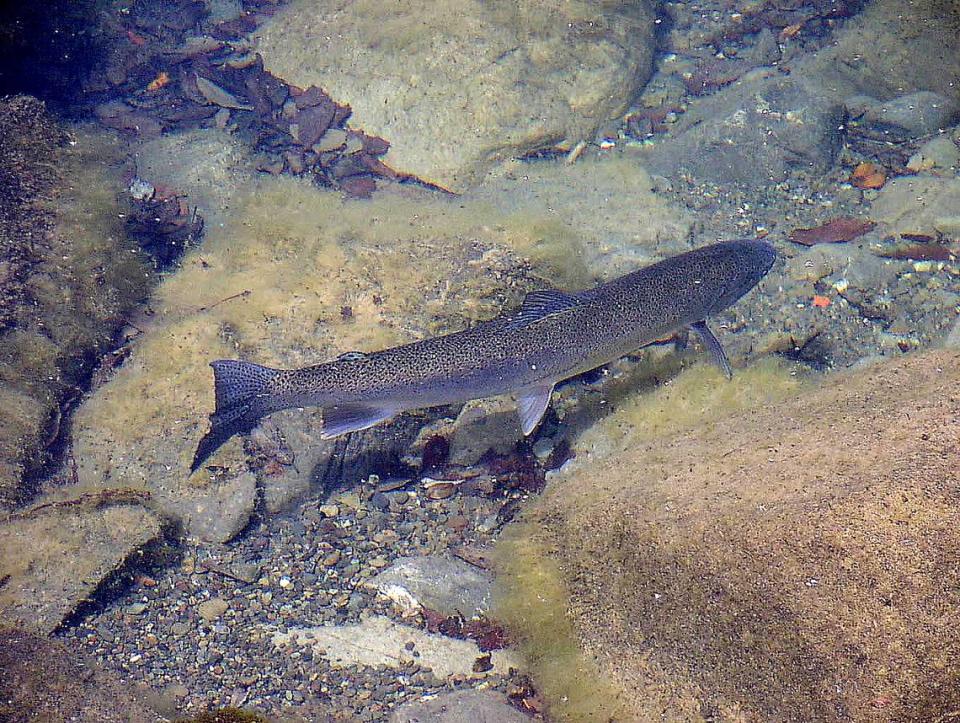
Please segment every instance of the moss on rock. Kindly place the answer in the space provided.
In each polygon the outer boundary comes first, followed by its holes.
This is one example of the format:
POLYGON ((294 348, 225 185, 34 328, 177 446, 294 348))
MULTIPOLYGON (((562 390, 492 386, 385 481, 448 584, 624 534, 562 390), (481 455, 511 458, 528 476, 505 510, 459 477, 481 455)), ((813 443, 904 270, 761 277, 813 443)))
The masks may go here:
MULTIPOLYGON (((539 551, 528 557, 535 570, 555 566, 569 596, 554 603, 569 616, 581 654, 597 663, 601 677, 619 689, 627 706, 623 719, 720 720, 933 720, 951 713, 960 703, 956 661, 960 658, 960 637, 953 622, 960 613, 960 518, 956 488, 960 401, 950 392, 960 381, 960 357, 948 351, 917 355, 835 375, 817 389, 771 404, 762 404, 677 433, 620 444, 612 454, 572 464, 552 480, 547 494, 529 520, 539 551)), ((539 593, 537 579, 517 575, 511 588, 530 600, 539 593)), ((528 627, 534 649, 552 646, 548 625, 528 627)), ((557 580, 547 580, 545 598, 556 601, 557 580)), ((548 675, 541 684, 546 691, 566 689, 548 675)))
MULTIPOLYGON (((213 477, 206 471, 188 477, 189 462, 213 405, 213 387, 207 363, 213 359, 239 356, 269 365, 295 367, 319 362, 347 351, 377 349, 460 328, 470 321, 492 317, 562 267, 568 274, 588 278, 575 238, 545 234, 536 222, 501 221, 488 208, 403 188, 382 191, 370 202, 345 201, 339 194, 319 189, 303 179, 262 177, 231 200, 231 214, 222 228, 211 229, 204 245, 185 256, 180 270, 166 278, 150 303, 155 313, 149 333, 138 339, 128 362, 77 413, 74 439, 81 481, 87 486, 132 485, 150 489, 161 508, 179 519, 192 518, 191 533, 204 534, 195 514, 187 514, 184 506, 196 506, 228 489, 228 478, 242 473, 248 463, 239 438, 227 443, 212 461, 227 472, 213 477), (536 244, 539 253, 526 254, 536 244)), ((318 427, 310 431, 309 415, 299 414, 288 436, 298 457, 289 485, 302 491, 321 457, 332 454, 332 443, 319 441, 318 427)))
POLYGON ((22 481, 24 471, 40 463, 48 432, 55 431, 60 401, 73 393, 132 305, 144 296, 152 278, 135 247, 124 238, 118 195, 122 188, 123 147, 115 136, 83 127, 72 128, 68 136, 35 99, 17 97, 0 104, 0 175, 4 175, 0 197, 0 404, 6 410, 0 424, 0 507, 13 505, 30 496, 22 481))

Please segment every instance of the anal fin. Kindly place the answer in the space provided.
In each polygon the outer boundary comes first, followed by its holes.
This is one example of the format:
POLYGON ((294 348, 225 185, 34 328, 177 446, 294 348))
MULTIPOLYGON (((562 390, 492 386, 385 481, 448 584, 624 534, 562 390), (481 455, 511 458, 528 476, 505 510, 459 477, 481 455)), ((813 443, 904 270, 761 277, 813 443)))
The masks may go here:
POLYGON ((520 417, 522 433, 527 436, 534 431, 542 418, 549 404, 554 385, 550 384, 545 386, 529 387, 517 391, 518 411, 520 417))
POLYGON ((705 320, 702 320, 689 325, 692 330, 696 332, 704 344, 711 353, 716 363, 727 378, 732 380, 732 370, 728 359, 722 346, 719 341, 708 327, 705 320))
POLYGON ((397 410, 392 407, 357 404, 343 404, 322 407, 323 430, 320 436, 324 439, 330 439, 341 435, 366 429, 389 419, 395 415, 397 410))

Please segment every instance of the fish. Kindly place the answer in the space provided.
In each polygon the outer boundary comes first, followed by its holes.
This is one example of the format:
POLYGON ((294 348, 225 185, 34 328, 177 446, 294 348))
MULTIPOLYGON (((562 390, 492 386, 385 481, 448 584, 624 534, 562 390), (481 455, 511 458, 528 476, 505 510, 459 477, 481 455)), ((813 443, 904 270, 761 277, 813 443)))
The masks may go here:
POLYGON ((322 437, 327 439, 369 428, 402 412, 512 393, 516 396, 522 432, 526 436, 535 430, 547 409, 556 383, 596 368, 683 329, 695 331, 728 379, 733 375, 723 347, 707 325, 707 319, 723 311, 747 294, 768 272, 777 258, 774 248, 763 240, 741 239, 711 244, 661 261, 583 291, 537 290, 528 293, 519 308, 453 333, 372 352, 348 352, 331 361, 299 369, 277 369, 242 360, 213 360, 215 407, 208 431, 199 443, 190 470, 195 471, 232 436, 250 432, 264 417, 278 410, 319 406, 322 413, 322 437))

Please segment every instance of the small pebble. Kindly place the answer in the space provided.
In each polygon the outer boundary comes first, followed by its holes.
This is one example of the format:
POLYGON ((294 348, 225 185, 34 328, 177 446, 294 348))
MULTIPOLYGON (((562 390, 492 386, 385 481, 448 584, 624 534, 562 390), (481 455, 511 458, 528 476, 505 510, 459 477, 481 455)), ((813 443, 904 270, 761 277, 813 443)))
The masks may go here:
POLYGON ((203 602, 198 605, 198 612, 205 621, 210 622, 220 617, 229 607, 228 603, 221 598, 212 598, 203 602))

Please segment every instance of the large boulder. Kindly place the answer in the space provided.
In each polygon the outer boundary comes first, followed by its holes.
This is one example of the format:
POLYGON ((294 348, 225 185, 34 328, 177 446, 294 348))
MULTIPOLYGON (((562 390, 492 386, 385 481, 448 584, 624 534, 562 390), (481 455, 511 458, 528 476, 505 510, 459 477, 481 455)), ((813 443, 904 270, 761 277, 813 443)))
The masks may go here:
POLYGON ((671 177, 685 173, 719 183, 760 189, 781 181, 798 172, 820 176, 833 164, 841 139, 839 129, 844 111, 839 99, 820 93, 814 86, 791 77, 783 77, 771 70, 758 70, 715 94, 700 100, 681 116, 674 133, 653 148, 645 161, 651 169, 671 177))
POLYGON ((417 0, 330 2, 296 0, 258 30, 258 47, 269 71, 298 86, 318 85, 354 110, 350 124, 391 142, 385 161, 395 169, 457 192, 477 182, 494 162, 550 146, 568 147, 592 137, 601 124, 623 112, 649 75, 654 44, 654 16, 650 0, 544 2, 540 0, 445 0, 425 6, 417 0))
MULTIPOLYGON (((526 601, 522 616, 508 609, 498 613, 525 624, 545 602, 571 617, 574 643, 591 663, 566 664, 571 673, 541 665, 545 688, 576 695, 577 685, 557 685, 556 677, 581 675, 580 664, 618 692, 594 704, 624 720, 768 719, 816 721, 937 720, 960 706, 958 678, 960 594, 960 514, 956 485, 960 470, 956 446, 960 428, 960 356, 953 350, 919 354, 846 372, 795 398, 731 414, 703 409, 696 428, 639 441, 627 433, 590 456, 586 450, 556 478, 528 528, 528 544, 514 544, 508 566, 518 574, 515 595, 526 601)), ((528 648, 536 652, 556 645, 557 626, 527 626, 528 648)), ((630 422, 615 414, 601 425, 611 434, 630 422)))
POLYGON ((953 0, 914 0, 906 4, 899 0, 873 0, 839 32, 834 43, 811 57, 796 62, 793 71, 817 84, 823 94, 839 97, 860 93, 887 100, 917 90, 933 91, 955 100, 960 99, 960 6, 953 0))

